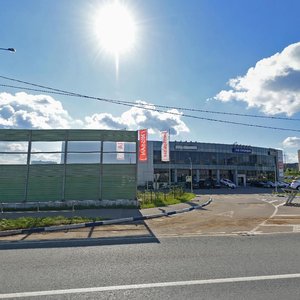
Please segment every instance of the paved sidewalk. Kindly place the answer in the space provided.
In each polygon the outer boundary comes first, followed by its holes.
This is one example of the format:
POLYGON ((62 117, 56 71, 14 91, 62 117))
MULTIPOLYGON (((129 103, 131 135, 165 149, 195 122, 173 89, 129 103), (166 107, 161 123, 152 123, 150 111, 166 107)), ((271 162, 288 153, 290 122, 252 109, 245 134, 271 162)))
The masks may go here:
POLYGON ((77 216, 94 218, 96 217, 100 217, 104 219, 116 219, 132 217, 138 217, 153 214, 157 214, 165 212, 187 208, 198 205, 203 203, 210 198, 206 196, 195 196, 197 197, 193 200, 185 203, 181 203, 164 207, 159 207, 144 209, 140 209, 112 208, 97 208, 91 209, 73 210, 62 210, 44 211, 36 212, 38 211, 18 212, 8 212, 0 213, 0 218, 5 219, 14 219, 22 217, 36 217, 61 216, 70 217, 77 216))
MULTIPOLYGON (((95 240, 100 238, 104 239, 111 238, 146 238, 156 240, 156 238, 147 224, 143 221, 121 224, 108 225, 97 227, 72 229, 56 232, 48 232, 24 234, 13 235, 0 237, 0 248, 9 242, 21 242, 23 243, 37 241, 56 241, 80 239, 83 240, 95 240)), ((107 219, 118 219, 132 217, 137 217, 160 214, 169 212, 182 210, 201 205, 210 198, 197 196, 193 201, 182 203, 161 208, 161 207, 145 209, 92 209, 72 211, 23 212, 5 213, 1 214, 1 218, 16 218, 24 216, 39 217, 62 215, 68 217, 74 216, 101 217, 107 219)))

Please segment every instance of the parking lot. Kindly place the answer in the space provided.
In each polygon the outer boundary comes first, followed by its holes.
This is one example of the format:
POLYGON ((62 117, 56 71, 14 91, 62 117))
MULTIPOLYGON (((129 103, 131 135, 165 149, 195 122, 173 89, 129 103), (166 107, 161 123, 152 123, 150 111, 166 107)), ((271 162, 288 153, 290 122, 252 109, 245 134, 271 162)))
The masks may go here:
POLYGON ((284 206, 287 196, 274 194, 272 189, 248 187, 250 188, 196 190, 204 198, 212 198, 213 202, 203 210, 199 210, 183 215, 172 217, 153 220, 148 221, 150 227, 157 236, 202 235, 218 235, 233 234, 252 235, 265 233, 300 232, 300 199, 296 198, 293 206, 284 206))
MULTIPOLYGON (((200 190, 194 191, 199 195, 198 202, 204 202, 211 198, 213 202, 204 208, 181 214, 153 219, 133 224, 109 225, 90 229, 86 228, 70 230, 61 232, 53 232, 38 234, 23 235, 0 238, 0 241, 15 241, 20 240, 24 241, 58 239, 86 239, 126 237, 134 238, 145 237, 154 237, 157 239, 171 237, 204 236, 237 235, 253 235, 275 233, 295 233, 300 232, 300 197, 296 198, 293 206, 284 206, 287 196, 274 194, 272 189, 258 188, 248 188, 226 189, 228 188, 200 190)), ((140 210, 140 213, 144 215, 156 213, 158 210, 163 211, 173 210, 177 207, 172 206, 170 207, 140 210)), ((187 206, 197 204, 197 202, 186 203, 187 206)))

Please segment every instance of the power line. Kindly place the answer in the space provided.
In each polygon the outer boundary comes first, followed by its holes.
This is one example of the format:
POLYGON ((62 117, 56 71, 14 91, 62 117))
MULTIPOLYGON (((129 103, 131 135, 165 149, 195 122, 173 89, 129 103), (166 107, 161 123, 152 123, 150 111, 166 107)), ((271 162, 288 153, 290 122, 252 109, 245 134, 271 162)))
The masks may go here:
MULTIPOLYGON (((300 130, 296 129, 277 127, 246 123, 230 121, 210 118, 203 117, 191 115, 183 113, 166 111, 155 108, 149 107, 149 104, 138 103, 127 101, 115 100, 96 97, 89 96, 57 89, 41 85, 36 84, 14 79, 8 78, 9 77, 0 76, 2 78, 13 81, 46 89, 46 90, 35 89, 31 88, 11 86, 5 85, 0 84, 0 86, 4 86, 8 87, 21 89, 42 92, 56 94, 68 96, 78 97, 88 99, 92 99, 100 101, 103 101, 111 103, 125 106, 130 107, 138 107, 142 109, 163 113, 166 113, 172 115, 176 115, 184 117, 209 121, 235 125, 240 125, 244 126, 276 130, 285 131, 300 132, 300 130)), ((160 107, 164 107, 166 106, 154 105, 160 107)))
MULTIPOLYGON (((264 116, 252 114, 244 114, 238 113, 226 112, 207 110, 192 108, 172 106, 169 106, 157 104, 151 104, 157 107, 168 109, 174 109, 186 111, 199 112, 214 114, 228 115, 246 117, 279 120, 296 121, 300 121, 300 118, 277 117, 273 116, 264 116)), ((108 102, 123 103, 131 104, 135 106, 137 102, 130 101, 110 99, 84 95, 77 93, 49 87, 43 85, 32 83, 25 81, 15 79, 3 76, 0 75, 0 78, 29 85, 34 86, 45 89, 47 90, 37 90, 40 92, 49 92, 48 90, 56 92, 60 95, 72 95, 91 99, 104 101, 108 102)), ((27 88, 6 85, 0 84, 0 86, 4 86, 14 88, 21 89, 25 89, 27 88)), ((33 89, 27 89, 33 91, 33 89)))

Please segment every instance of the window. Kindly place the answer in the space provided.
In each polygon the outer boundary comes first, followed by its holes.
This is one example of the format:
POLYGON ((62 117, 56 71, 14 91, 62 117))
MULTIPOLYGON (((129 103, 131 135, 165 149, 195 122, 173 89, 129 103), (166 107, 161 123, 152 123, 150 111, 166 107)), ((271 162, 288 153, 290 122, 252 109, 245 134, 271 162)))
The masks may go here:
POLYGON ((10 165, 11 164, 15 164, 13 165, 20 164, 27 164, 27 160, 28 142, 22 141, 11 142, 9 141, 4 141, 0 142, 0 164, 10 165))
POLYGON ((99 164, 100 162, 101 141, 69 141, 67 145, 67 164, 99 164))
POLYGON ((103 164, 136 164, 136 143, 134 142, 114 142, 106 141, 108 142, 103 142, 103 164))
POLYGON ((35 141, 31 143, 31 147, 30 164, 60 164, 64 162, 64 143, 61 141, 55 141, 43 142, 35 141))

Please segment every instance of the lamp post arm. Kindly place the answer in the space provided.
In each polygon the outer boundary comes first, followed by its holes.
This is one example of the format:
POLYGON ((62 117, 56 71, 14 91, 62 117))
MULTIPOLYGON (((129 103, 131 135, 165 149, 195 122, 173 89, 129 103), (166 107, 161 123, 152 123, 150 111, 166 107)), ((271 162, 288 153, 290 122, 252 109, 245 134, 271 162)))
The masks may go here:
POLYGON ((8 51, 12 52, 16 52, 16 49, 14 48, 0 48, 0 50, 8 51))

